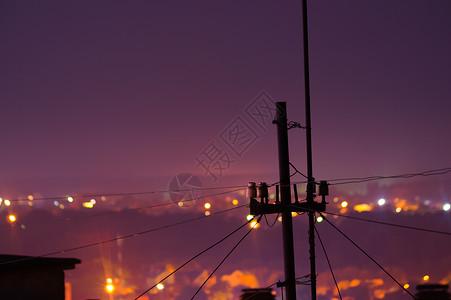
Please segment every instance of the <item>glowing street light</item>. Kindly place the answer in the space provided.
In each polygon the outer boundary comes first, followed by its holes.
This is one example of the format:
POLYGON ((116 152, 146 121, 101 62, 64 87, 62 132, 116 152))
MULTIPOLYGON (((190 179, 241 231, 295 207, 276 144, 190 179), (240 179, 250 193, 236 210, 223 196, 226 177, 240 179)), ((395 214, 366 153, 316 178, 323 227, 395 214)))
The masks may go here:
POLYGON ((17 219, 15 215, 11 214, 7 216, 7 218, 10 223, 15 223, 17 219))
POLYGON ((93 208, 94 204, 91 202, 84 202, 82 205, 83 207, 88 208, 93 208))
POLYGON ((250 223, 250 227, 254 229, 258 228, 260 226, 258 222, 255 220, 250 223))
POLYGON ((386 200, 383 198, 382 198, 378 200, 378 205, 381 206, 385 205, 386 204, 386 200))
POLYGON ((107 293, 112 294, 115 289, 115 285, 114 287, 112 278, 107 278, 106 281, 107 285, 106 283, 105 289, 107 293))
POLYGON ((113 292, 115 288, 113 284, 107 284, 105 287, 106 292, 109 293, 113 293, 113 292))
POLYGON ((163 290, 164 289, 164 285, 162 283, 158 283, 156 287, 157 287, 158 290, 163 290))
POLYGON ((451 204, 447 203, 446 202, 443 206, 443 210, 445 211, 449 211, 451 208, 451 204))

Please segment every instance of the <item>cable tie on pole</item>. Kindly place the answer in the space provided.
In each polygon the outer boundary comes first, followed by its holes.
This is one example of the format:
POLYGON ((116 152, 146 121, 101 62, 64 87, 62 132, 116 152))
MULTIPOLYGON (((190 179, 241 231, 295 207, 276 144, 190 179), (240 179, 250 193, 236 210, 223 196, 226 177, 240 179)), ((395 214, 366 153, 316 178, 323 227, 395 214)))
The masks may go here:
POLYGON ((288 130, 292 129, 293 128, 298 128, 305 129, 307 128, 303 126, 298 122, 297 122, 292 121, 288 122, 288 130))

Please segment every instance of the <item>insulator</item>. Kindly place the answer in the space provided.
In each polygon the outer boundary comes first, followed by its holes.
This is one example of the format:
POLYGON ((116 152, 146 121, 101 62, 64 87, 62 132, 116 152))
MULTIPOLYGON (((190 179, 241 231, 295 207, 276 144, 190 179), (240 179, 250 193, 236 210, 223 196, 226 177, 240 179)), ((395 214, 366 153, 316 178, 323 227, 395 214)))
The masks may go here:
POLYGON ((316 193, 316 183, 313 177, 313 181, 307 183, 306 187, 306 191, 308 194, 310 190, 312 194, 316 193))
POLYGON ((326 196, 329 195, 329 189, 327 181, 320 181, 319 188, 319 192, 318 194, 322 196, 326 196))
POLYGON ((296 184, 293 184, 293 188, 294 192, 295 202, 297 203, 299 202, 298 197, 297 187, 296 184))
POLYGON ((249 198, 256 198, 257 194, 256 183, 254 182, 249 182, 248 185, 246 192, 246 197, 249 198))
POLYGON ((266 183, 267 182, 260 182, 257 191, 257 197, 267 198, 268 196, 268 187, 266 183))

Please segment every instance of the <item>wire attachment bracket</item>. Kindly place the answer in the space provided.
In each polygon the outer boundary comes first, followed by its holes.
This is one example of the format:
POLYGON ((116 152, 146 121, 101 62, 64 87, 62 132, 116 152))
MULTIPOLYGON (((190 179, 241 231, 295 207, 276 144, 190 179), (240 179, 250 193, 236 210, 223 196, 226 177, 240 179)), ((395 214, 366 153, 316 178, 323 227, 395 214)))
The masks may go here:
POLYGON ((287 128, 287 130, 289 130, 293 128, 296 128, 307 129, 307 127, 303 126, 298 122, 293 121, 289 121, 287 124, 285 121, 277 120, 279 119, 275 119, 271 122, 274 124, 278 125, 282 125, 282 126, 286 124, 287 128))
POLYGON ((306 127, 301 125, 299 122, 290 121, 289 123, 288 121, 288 125, 287 130, 289 130, 293 128, 297 128, 306 129, 306 127))

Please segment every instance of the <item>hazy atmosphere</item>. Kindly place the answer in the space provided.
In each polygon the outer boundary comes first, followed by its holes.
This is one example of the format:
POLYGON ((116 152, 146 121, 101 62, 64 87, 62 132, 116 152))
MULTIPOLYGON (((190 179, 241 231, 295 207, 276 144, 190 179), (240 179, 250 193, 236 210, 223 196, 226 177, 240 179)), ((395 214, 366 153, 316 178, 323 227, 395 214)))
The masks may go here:
MULTIPOLYGON (((301 1, 208 1, 4 1, 0 3, 0 101, 0 230, 2 234, 0 254, 78 258, 83 262, 65 273, 72 299, 134 299, 185 262, 244 224, 249 211, 244 191, 249 181, 274 183, 279 180, 277 137, 274 120, 275 102, 286 101, 288 120, 305 124, 301 1), (116 289, 110 294, 105 288, 107 278, 111 278, 116 289)), ((427 1, 319 1, 308 1, 313 174, 316 179, 330 181, 326 218, 351 238, 414 295, 417 283, 451 283, 451 257, 450 250, 451 140, 448 133, 451 126, 451 2, 446 0, 427 1), (435 231, 416 230, 369 222, 369 220, 435 231)), ((267 215, 205 284, 195 299, 238 299, 242 289, 272 287, 280 300, 282 291, 273 284, 284 280, 281 224, 275 215, 267 215)), ((344 300, 370 299, 401 300, 412 297, 327 222, 316 223, 344 300)), ((189 299, 249 228, 248 226, 163 281, 164 286, 150 290, 141 299, 189 299)), ((307 215, 294 216, 296 277, 309 274, 307 215)), ((316 246, 319 300, 339 300, 319 239, 316 246)), ((307 174, 305 129, 289 129, 290 161, 299 172, 307 174)), ((297 173, 291 179, 305 199, 305 178, 297 173)), ((297 286, 298 299, 308 299, 310 290, 306 284, 297 286)))

